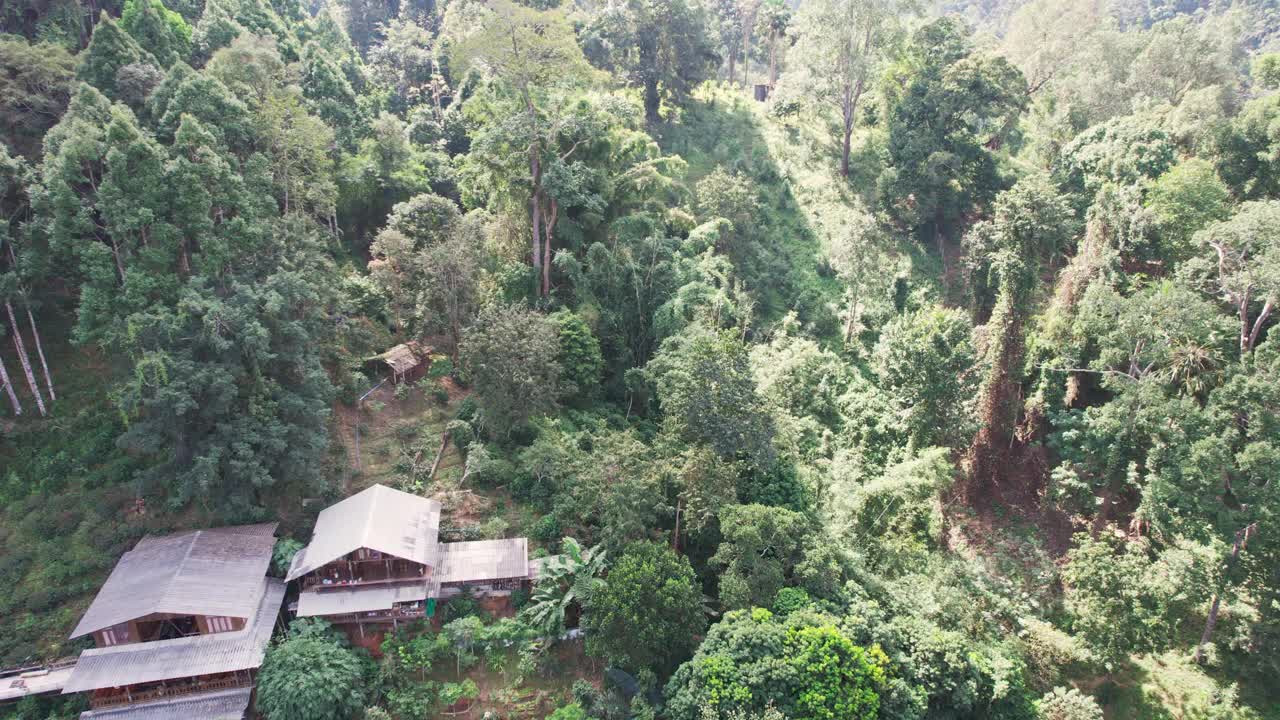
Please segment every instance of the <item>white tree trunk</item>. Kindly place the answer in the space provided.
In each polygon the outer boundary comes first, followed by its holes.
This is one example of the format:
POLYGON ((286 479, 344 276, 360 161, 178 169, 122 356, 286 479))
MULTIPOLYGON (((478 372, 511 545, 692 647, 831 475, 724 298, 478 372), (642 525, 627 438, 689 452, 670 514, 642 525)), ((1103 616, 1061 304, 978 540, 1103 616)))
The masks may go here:
POLYGON ((40 360, 51 402, 56 402, 56 395, 52 381, 51 374, 42 348, 42 344, 34 318, 29 303, 26 307, 26 311, 31 328, 38 356, 40 360))
POLYGON ((6 300, 5 305, 13 335, 14 344, 30 389, 35 399, 40 415, 45 416, 47 412, 43 401, 43 397, 35 378, 16 319, 11 302, 6 300))
POLYGON ((14 390, 10 377, 2 360, 0 360, 0 382, 2 382, 10 400, 15 415, 21 416, 22 412, 22 408, 14 390))

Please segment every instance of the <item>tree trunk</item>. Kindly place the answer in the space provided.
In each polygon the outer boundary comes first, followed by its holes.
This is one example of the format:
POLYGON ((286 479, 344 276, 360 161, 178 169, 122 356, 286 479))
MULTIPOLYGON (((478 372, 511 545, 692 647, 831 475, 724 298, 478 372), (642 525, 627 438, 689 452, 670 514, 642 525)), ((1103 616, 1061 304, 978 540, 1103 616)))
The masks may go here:
POLYGON ((771 30, 769 38, 769 85, 770 89, 774 88, 777 79, 776 62, 777 34, 777 30, 771 30))
POLYGON ((34 318, 29 303, 26 307, 26 313, 28 317, 37 353, 40 360, 51 402, 56 401, 56 395, 47 363, 42 347, 42 344, 34 318))
POLYGON ((659 113, 661 101, 658 90, 656 77, 645 80, 644 97, 644 109, 646 122, 653 124, 659 122, 660 118, 659 113))
MULTIPOLYGON (((1194 654, 1194 661, 1198 664, 1203 663, 1204 646, 1211 641, 1219 615, 1221 602, 1222 588, 1213 597, 1203 633, 1194 654)), ((1247 543, 1250 536, 1257 528, 1256 521, 1236 532, 1232 549, 1227 566, 1227 576, 1233 570, 1237 562, 1241 551, 1247 543)), ((1223 585, 1228 581, 1228 577, 1224 576, 1223 585)))
POLYGON ((533 181, 533 188, 531 194, 532 260, 535 273, 534 289, 536 295, 541 295, 541 283, 543 254, 541 234, 542 230, 540 164, 535 150, 531 150, 530 164, 533 181))
POLYGON ((548 211, 544 216, 544 231, 543 245, 544 257, 542 267, 542 296, 548 296, 550 291, 550 267, 552 263, 552 247, 554 231, 558 216, 558 204, 554 198, 550 198, 548 211))
POLYGON ((852 86, 845 85, 845 94, 842 104, 842 150, 840 171, 843 178, 847 178, 849 174, 849 160, 851 149, 851 136, 856 120, 856 109, 865 86, 865 78, 861 75, 852 86))
POLYGON ((1246 351, 1251 352, 1255 347, 1261 331, 1265 323, 1272 311, 1274 304, 1274 298, 1268 297, 1261 312, 1254 323, 1248 337, 1246 351))
POLYGON ((13 387, 12 382, 5 366, 2 360, 0 360, 0 382, 2 382, 10 400, 15 415, 18 416, 22 415, 22 409, 13 387))
POLYGON ((729 52, 728 67, 728 79, 731 84, 736 81, 736 63, 737 53, 736 48, 730 48, 729 52))
POLYGON ((47 412, 43 401, 43 397, 35 378, 25 347, 11 302, 6 299, 5 307, 13 333, 14 344, 30 389, 35 399, 40 416, 46 416, 47 412))

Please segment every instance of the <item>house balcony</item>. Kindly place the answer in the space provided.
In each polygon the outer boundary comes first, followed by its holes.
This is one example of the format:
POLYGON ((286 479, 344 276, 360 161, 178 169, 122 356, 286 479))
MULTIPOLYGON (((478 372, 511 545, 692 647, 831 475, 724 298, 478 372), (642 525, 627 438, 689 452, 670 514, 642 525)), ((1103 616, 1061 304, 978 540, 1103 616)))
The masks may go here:
POLYGON ((140 688, 136 686, 97 691, 91 694, 90 705, 94 710, 102 710, 137 704, 190 696, 215 691, 253 687, 254 681, 250 673, 243 672, 207 678, 198 678, 168 681, 140 688))

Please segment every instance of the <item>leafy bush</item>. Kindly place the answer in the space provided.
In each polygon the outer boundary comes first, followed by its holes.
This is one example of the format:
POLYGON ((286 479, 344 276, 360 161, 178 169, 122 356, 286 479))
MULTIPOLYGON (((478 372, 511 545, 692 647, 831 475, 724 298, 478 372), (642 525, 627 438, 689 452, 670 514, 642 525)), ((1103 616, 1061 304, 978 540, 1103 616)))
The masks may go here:
POLYGON ((1039 703, 1038 714, 1040 720, 1102 720, 1103 714, 1096 701, 1091 697, 1082 694, 1075 688, 1067 689, 1060 686, 1045 695, 1039 703))

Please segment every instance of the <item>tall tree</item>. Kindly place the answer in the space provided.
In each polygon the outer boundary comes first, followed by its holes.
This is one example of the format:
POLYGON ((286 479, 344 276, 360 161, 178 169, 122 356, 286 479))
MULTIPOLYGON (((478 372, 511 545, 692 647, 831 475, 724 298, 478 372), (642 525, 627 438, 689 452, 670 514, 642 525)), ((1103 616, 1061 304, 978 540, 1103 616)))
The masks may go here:
POLYGON ((778 56, 779 44, 785 37, 791 18, 790 8, 781 0, 766 0, 757 19, 758 31, 767 36, 769 64, 768 85, 772 88, 776 85, 778 74, 778 56))
POLYGON ((696 637, 701 635, 706 625, 700 584, 688 560, 664 545, 652 542, 637 542, 630 545, 615 559, 604 584, 588 597, 584 624, 587 630, 587 651, 594 655, 602 655, 615 664, 633 670, 648 669, 666 675, 695 650, 696 637))
POLYGON ((851 138, 856 122, 859 103, 870 82, 880 73, 881 65, 899 36, 898 27, 907 4, 901 0, 818 0, 800 5, 794 22, 797 41, 789 56, 791 60, 782 79, 783 87, 789 86, 817 105, 835 109, 839 117, 841 151, 840 170, 842 176, 848 177, 851 138))
MULTIPOLYGON (((987 204, 1004 186, 993 154, 1018 119, 1027 101, 1025 78, 1007 59, 975 51, 959 21, 944 17, 916 30, 908 46, 905 83, 900 98, 892 101, 887 119, 888 139, 888 166, 879 179, 880 196, 891 216, 902 226, 920 233, 921 240, 933 236, 942 255, 947 234, 972 207, 987 204)), ((889 86, 885 91, 892 95, 900 90, 889 86)))
POLYGON ((642 88, 646 120, 652 123, 658 121, 662 102, 679 103, 690 89, 712 75, 718 59, 709 39, 704 11, 697 0, 627 0, 621 3, 607 5, 592 17, 584 32, 587 57, 596 65, 620 75, 627 83, 642 88))
POLYGON ((520 148, 527 161, 528 176, 518 181, 528 202, 532 239, 532 262, 537 278, 535 285, 538 295, 545 296, 550 292, 550 228, 554 228, 557 210, 553 199, 548 192, 546 172, 548 163, 565 161, 574 149, 562 150, 557 142, 565 124, 564 110, 572 107, 565 96, 588 78, 590 69, 567 19, 560 10, 540 10, 503 0, 497 0, 483 19, 481 27, 461 41, 454 49, 452 59, 462 73, 473 67, 489 72, 514 105, 498 125, 490 129, 520 148))

